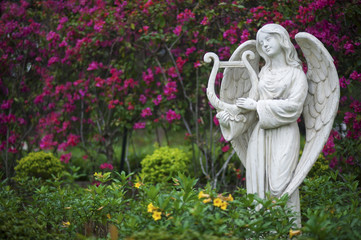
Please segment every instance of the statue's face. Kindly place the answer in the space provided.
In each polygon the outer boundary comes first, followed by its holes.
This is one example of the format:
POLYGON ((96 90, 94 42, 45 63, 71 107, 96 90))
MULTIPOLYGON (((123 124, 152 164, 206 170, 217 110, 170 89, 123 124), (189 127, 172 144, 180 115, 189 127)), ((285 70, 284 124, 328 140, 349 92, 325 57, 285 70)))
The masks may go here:
POLYGON ((282 52, 282 49, 279 41, 277 37, 273 34, 266 33, 262 32, 260 32, 258 42, 259 40, 260 47, 261 45, 263 51, 267 56, 271 58, 276 55, 282 52))

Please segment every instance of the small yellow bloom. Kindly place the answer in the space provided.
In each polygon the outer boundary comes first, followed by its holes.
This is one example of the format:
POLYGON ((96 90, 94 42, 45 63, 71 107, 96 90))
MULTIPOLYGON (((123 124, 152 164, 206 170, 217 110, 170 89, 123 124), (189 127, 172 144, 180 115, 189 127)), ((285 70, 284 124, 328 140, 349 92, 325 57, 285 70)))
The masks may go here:
POLYGON ((208 199, 203 200, 203 203, 208 203, 212 201, 212 199, 210 198, 206 198, 208 199))
POLYGON ((155 221, 157 221, 161 219, 161 214, 163 213, 156 211, 154 211, 152 216, 155 221))
POLYGON ((202 191, 200 191, 198 197, 199 199, 204 198, 208 198, 211 196, 208 194, 206 194, 202 191))
POLYGON ((150 214, 151 213, 156 210, 158 209, 155 207, 154 206, 151 202, 149 205, 148 203, 147 210, 150 214))
POLYGON ((220 198, 216 198, 215 200, 214 198, 213 205, 217 207, 221 207, 222 201, 220 198))
POLYGON ((141 188, 139 187, 143 184, 141 182, 137 182, 135 185, 136 188, 141 188))
POLYGON ((99 172, 95 172, 94 174, 94 178, 95 177, 101 178, 103 176, 101 172, 97 173, 99 172))
POLYGON ((294 236, 300 235, 301 234, 301 230, 297 230, 293 231, 291 228, 289 232, 289 237, 290 239, 294 236))
POLYGON ((70 226, 70 222, 69 221, 65 222, 63 220, 62 224, 63 225, 61 226, 66 228, 70 226))
POLYGON ((111 215, 109 213, 106 215, 108 219, 111 219, 111 215))
POLYGON ((223 200, 220 207, 222 210, 226 210, 227 208, 228 203, 224 201, 223 200))
POLYGON ((231 194, 229 194, 229 196, 224 198, 225 201, 229 201, 232 202, 234 200, 231 194))

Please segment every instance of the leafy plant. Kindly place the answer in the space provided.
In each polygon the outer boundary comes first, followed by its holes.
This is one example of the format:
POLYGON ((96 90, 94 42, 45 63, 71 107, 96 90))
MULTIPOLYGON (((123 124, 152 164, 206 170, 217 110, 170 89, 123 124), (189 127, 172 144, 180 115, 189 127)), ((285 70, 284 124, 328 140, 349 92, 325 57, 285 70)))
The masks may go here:
POLYGON ((145 157, 141 162, 142 169, 141 171, 141 175, 147 182, 154 183, 162 182, 166 181, 175 176, 179 173, 188 173, 188 165, 190 162, 189 155, 184 151, 178 148, 173 148, 165 146, 155 149, 154 153, 145 157))
POLYGON ((63 173, 64 167, 58 158, 57 158, 51 153, 46 153, 41 151, 39 152, 33 152, 18 161, 18 165, 15 168, 16 174, 15 179, 17 180, 29 177, 29 178, 33 177, 45 179, 48 179, 52 177, 52 175, 57 175, 63 173))

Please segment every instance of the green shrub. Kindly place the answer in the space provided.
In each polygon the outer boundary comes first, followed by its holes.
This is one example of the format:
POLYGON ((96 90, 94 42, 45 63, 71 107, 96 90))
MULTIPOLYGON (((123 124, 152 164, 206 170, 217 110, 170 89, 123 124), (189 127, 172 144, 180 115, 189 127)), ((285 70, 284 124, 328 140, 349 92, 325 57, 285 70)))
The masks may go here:
POLYGON ((33 152, 18 161, 18 165, 15 168, 16 173, 15 180, 19 181, 18 180, 29 177, 33 177, 45 179, 49 179, 52 175, 56 175, 63 172, 64 168, 59 159, 51 153, 39 152, 33 152))
POLYGON ((303 214, 303 218, 302 222, 303 226, 303 235, 300 239, 353 239, 361 239, 361 190, 359 187, 359 183, 356 179, 357 176, 348 174, 342 175, 337 172, 330 172, 318 177, 310 178, 306 178, 300 192, 301 194, 301 207, 303 214))
POLYGON ((330 169, 329 166, 329 161, 325 158, 323 154, 321 153, 318 158, 314 165, 312 167, 310 171, 307 176, 307 177, 311 179, 313 178, 317 178, 324 175, 328 173, 330 169))
POLYGON ((175 176, 179 173, 188 173, 188 167, 190 160, 188 154, 182 150, 176 148, 172 148, 165 146, 167 147, 161 147, 156 149, 152 155, 147 155, 141 162, 142 169, 141 173, 142 177, 144 177, 146 182, 154 183, 163 182, 171 177, 175 176))

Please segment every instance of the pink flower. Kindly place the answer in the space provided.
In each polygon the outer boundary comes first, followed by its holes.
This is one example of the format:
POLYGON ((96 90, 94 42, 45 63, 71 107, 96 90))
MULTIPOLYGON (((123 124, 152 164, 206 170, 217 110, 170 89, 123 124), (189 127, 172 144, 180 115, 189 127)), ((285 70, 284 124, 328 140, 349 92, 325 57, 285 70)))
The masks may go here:
POLYGON ((170 123, 171 123, 175 120, 179 120, 181 116, 174 111, 170 109, 166 114, 166 120, 170 123))
POLYGON ((58 41, 56 40, 60 39, 60 36, 56 33, 52 31, 51 31, 47 34, 46 39, 48 41, 53 40, 58 41))
POLYGON ((56 141, 53 141, 53 134, 47 134, 49 135, 45 135, 40 141, 40 148, 43 149, 50 149, 54 146, 58 144, 57 143, 56 141))
POLYGON ((213 121, 216 126, 219 126, 219 121, 217 117, 216 118, 216 114, 213 118, 213 121))
POLYGON ((196 51, 196 47, 192 46, 194 47, 188 48, 187 47, 186 51, 185 55, 188 56, 195 51, 196 51))
POLYGON ((354 53, 355 52, 354 47, 354 46, 351 42, 347 42, 344 46, 345 51, 346 49, 345 53, 346 55, 350 53, 354 53))
POLYGON ((185 9, 184 12, 179 13, 177 16, 177 20, 178 22, 183 24, 185 22, 190 20, 195 19, 195 15, 191 10, 187 9, 185 9))
POLYGON ((72 155, 72 153, 69 153, 61 155, 60 160, 60 161, 65 163, 65 164, 69 163, 69 161, 72 155))
POLYGON ((175 92, 176 93, 178 92, 177 87, 176 81, 169 81, 164 87, 163 92, 164 90, 164 95, 167 96, 167 100, 170 100, 176 98, 175 92))
POLYGON ((60 24, 63 24, 67 22, 68 21, 68 17, 64 16, 66 17, 62 17, 59 21, 60 24))
POLYGON ((101 20, 99 21, 98 22, 94 24, 94 30, 97 32, 101 32, 102 28, 103 30, 103 26, 105 23, 106 22, 101 20))
POLYGON ((230 54, 230 47, 220 47, 218 51, 219 56, 220 60, 229 59, 231 55, 230 54))
POLYGON ((249 31, 246 29, 244 30, 243 31, 241 37, 241 42, 239 43, 243 43, 249 39, 249 35, 250 35, 249 31))
POLYGON ((4 100, 2 104, 1 105, 1 109, 4 110, 9 109, 11 106, 13 102, 13 100, 4 100))
POLYGON ((113 170, 113 168, 114 168, 112 164, 108 163, 104 163, 100 165, 100 169, 106 169, 113 170))
POLYGON ((238 39, 237 32, 238 27, 237 26, 235 22, 232 26, 231 24, 231 28, 227 30, 223 33, 223 38, 229 41, 230 41, 231 44, 235 44, 236 43, 238 39))
POLYGON ((194 68, 197 68, 201 66, 200 62, 198 59, 197 62, 194 63, 194 68))
POLYGON ((361 72, 360 75, 357 71, 353 71, 350 75, 349 77, 353 80, 356 80, 361 81, 361 72))
POLYGON ((187 62, 187 59, 183 59, 180 57, 178 57, 176 61, 177 68, 178 68, 180 72, 182 72, 184 64, 187 62))
POLYGON ((87 71, 90 71, 98 69, 98 63, 94 61, 91 63, 90 63, 87 69, 87 71))
POLYGON ((68 44, 64 39, 59 45, 59 47, 64 47, 68 46, 68 44))
POLYGON ((143 104, 145 104, 147 99, 145 96, 146 95, 141 94, 139 98, 139 101, 143 104))
POLYGON ((151 116, 152 114, 152 112, 150 108, 148 107, 144 109, 143 109, 141 113, 141 116, 144 118, 148 116, 151 116))
POLYGON ((138 122, 133 125, 133 129, 144 129, 146 125, 146 123, 144 122, 138 122))
POLYGON ((148 68, 147 71, 142 73, 143 80, 145 81, 148 86, 151 82, 155 81, 154 80, 154 76, 151 68, 148 68))
POLYGON ((156 99, 153 99, 153 102, 156 106, 159 105, 162 100, 162 95, 157 95, 156 99))
POLYGON ((57 62, 59 62, 59 58, 55 56, 53 57, 51 57, 48 62, 48 66, 50 66, 57 62))
POLYGON ((222 150, 223 152, 227 152, 230 148, 230 146, 228 145, 224 145, 226 146, 222 147, 222 150))
POLYGON ((176 70, 176 68, 174 67, 170 67, 167 71, 167 73, 170 77, 175 78, 178 76, 176 70))
POLYGON ((178 36, 179 36, 182 30, 182 25, 177 25, 173 31, 174 34, 178 36))
POLYGON ((58 151, 66 151, 66 150, 68 146, 69 145, 65 142, 64 142, 58 145, 58 151))
POLYGON ((200 24, 203 25, 208 25, 209 23, 208 17, 206 15, 201 22, 200 24))
POLYGON ((67 139, 67 144, 70 146, 76 146, 80 141, 80 137, 76 135, 72 134, 70 134, 67 139))

